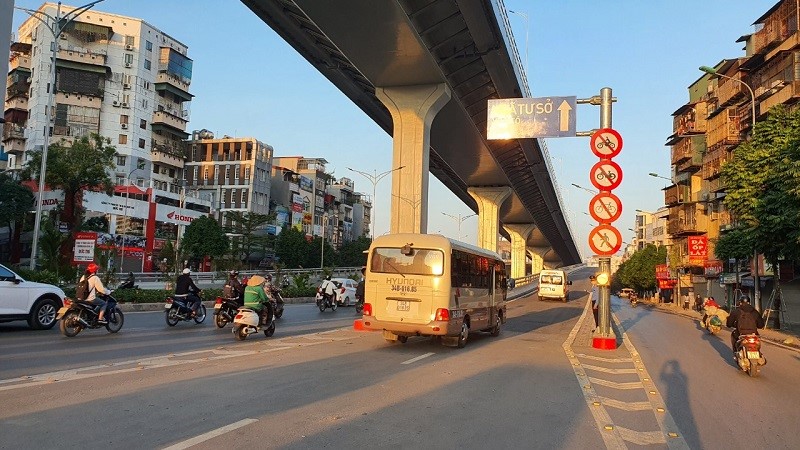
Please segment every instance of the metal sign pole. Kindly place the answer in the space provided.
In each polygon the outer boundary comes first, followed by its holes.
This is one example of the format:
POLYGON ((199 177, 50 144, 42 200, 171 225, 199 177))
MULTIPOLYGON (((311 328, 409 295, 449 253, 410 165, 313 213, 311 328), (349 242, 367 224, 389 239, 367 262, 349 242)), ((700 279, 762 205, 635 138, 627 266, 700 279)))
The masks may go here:
MULTIPOLYGON (((598 311, 598 332, 600 338, 610 338, 614 337, 611 332, 610 319, 610 285, 599 286, 598 292, 599 296, 598 311)), ((612 88, 605 87, 600 90, 600 129, 612 128, 612 88)), ((601 257, 599 260, 599 272, 611 274, 611 257, 601 257)))

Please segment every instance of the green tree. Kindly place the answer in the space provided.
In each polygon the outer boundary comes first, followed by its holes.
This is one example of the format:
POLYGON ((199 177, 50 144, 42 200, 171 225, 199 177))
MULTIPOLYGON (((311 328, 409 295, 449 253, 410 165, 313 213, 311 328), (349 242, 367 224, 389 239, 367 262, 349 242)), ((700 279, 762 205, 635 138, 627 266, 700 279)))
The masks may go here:
POLYGON ((625 287, 632 288, 639 292, 647 290, 655 290, 657 283, 655 276, 655 269, 656 265, 665 263, 667 256, 667 249, 663 246, 659 247, 649 244, 642 249, 638 250, 631 255, 631 257, 620 265, 616 273, 612 282, 612 290, 618 290, 625 287))
POLYGON ((320 264, 322 256, 322 248, 324 244, 324 267, 329 267, 336 266, 338 261, 338 255, 336 249, 330 244, 330 240, 326 239, 323 244, 321 237, 315 236, 309 244, 309 249, 305 256, 304 267, 320 267, 320 264))
MULTIPOLYGON (((737 221, 737 232, 730 237, 724 235, 718 242, 716 252, 718 256, 727 255, 740 258, 744 252, 743 246, 748 246, 748 255, 754 251, 764 254, 766 260, 776 268, 779 259, 795 260, 800 254, 800 144, 800 110, 790 111, 781 106, 771 108, 767 120, 756 124, 752 139, 734 149, 732 159, 722 166, 721 175, 726 191, 725 204, 737 221)), ((780 289, 776 277, 775 290, 780 289)))
POLYGON ((19 262, 20 252, 20 237, 24 220, 27 212, 31 210, 35 201, 34 195, 29 188, 20 184, 11 177, 4 173, 0 173, 0 226, 8 226, 11 245, 10 246, 10 262, 14 263, 19 262))
POLYGON ((205 215, 194 220, 186 228, 183 236, 180 242, 179 250, 182 256, 187 256, 191 258, 200 258, 206 256, 217 258, 225 254, 229 248, 229 239, 220 225, 213 219, 205 215))
POLYGON ((231 245, 232 254, 243 263, 249 264, 251 256, 258 251, 264 251, 270 239, 266 232, 266 225, 275 220, 275 213, 267 214, 267 215, 255 213, 236 211, 229 211, 224 216, 231 221, 231 225, 225 228, 226 232, 232 234, 231 245))
POLYGON ((353 241, 344 243, 338 251, 338 265, 342 267, 356 267, 366 265, 367 254, 363 252, 369 249, 372 240, 367 237, 361 236, 353 241))
MULTIPOLYGON (((82 193, 86 190, 102 190, 111 195, 114 185, 109 175, 115 168, 114 158, 117 154, 115 147, 110 145, 110 140, 97 134, 77 138, 70 146, 65 140, 49 145, 46 174, 46 182, 49 187, 63 190, 65 198, 64 206, 60 213, 60 221, 68 223, 72 234, 62 245, 61 250, 62 258, 66 259, 71 254, 74 237, 82 218, 82 193)), ((31 157, 24 170, 22 176, 29 179, 39 179, 42 157, 42 152, 34 150, 28 153, 31 157)))
MULTIPOLYGON (((286 268, 298 268, 307 264, 306 259, 310 250, 310 246, 303 232, 291 227, 285 227, 277 237, 275 243, 275 252, 277 257, 286 268)), ((317 267, 315 265, 305 267, 317 267)))

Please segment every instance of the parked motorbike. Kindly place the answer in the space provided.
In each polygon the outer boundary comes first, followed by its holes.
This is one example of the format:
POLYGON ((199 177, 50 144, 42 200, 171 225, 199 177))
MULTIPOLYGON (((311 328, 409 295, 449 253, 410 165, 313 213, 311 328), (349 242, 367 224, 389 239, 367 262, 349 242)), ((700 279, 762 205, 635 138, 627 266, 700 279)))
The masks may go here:
POLYGON ((328 308, 335 312, 338 306, 335 300, 335 295, 327 295, 322 292, 321 289, 318 289, 318 294, 316 297, 316 304, 320 311, 320 312, 324 312, 328 308))
POLYGON ((197 325, 205 321, 206 315, 206 308, 201 301, 196 314, 193 318, 191 314, 192 311, 185 296, 170 296, 166 298, 165 307, 165 317, 166 323, 170 326, 174 326, 181 321, 189 321, 194 320, 197 325))
POLYGON ((761 347, 760 338, 757 334, 747 334, 739 336, 737 341, 735 355, 736 361, 741 370, 748 374, 751 377, 757 377, 760 371, 760 366, 766 365, 766 360, 760 350, 761 347))
POLYGON ((224 328, 228 323, 232 323, 239 307, 240 306, 238 297, 236 298, 227 298, 217 297, 215 302, 214 309, 215 323, 218 328, 224 328))
POLYGON ((236 339, 241 341, 246 339, 248 335, 257 333, 263 330, 266 337, 271 337, 275 331, 275 319, 274 315, 268 318, 262 319, 258 312, 252 309, 241 306, 238 310, 233 322, 234 326, 232 331, 236 339))
POLYGON ((118 307, 115 299, 110 294, 102 297, 106 302, 106 311, 105 318, 107 322, 102 324, 98 322, 99 307, 87 302, 78 300, 64 299, 63 306, 59 309, 56 319, 60 321, 60 330, 63 335, 67 337, 73 337, 80 333, 83 329, 95 329, 105 327, 109 333, 117 333, 122 327, 124 323, 124 315, 118 307))

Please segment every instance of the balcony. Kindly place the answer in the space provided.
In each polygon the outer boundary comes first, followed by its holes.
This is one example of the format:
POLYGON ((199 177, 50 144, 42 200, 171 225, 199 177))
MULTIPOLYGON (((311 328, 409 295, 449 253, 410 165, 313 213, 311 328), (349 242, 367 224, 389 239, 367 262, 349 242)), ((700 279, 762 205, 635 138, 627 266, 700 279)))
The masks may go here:
POLYGON ((160 71, 157 76, 154 87, 156 91, 162 91, 171 93, 184 101, 191 101, 193 95, 189 93, 189 83, 176 76, 164 71, 160 71))
POLYGON ((788 38, 790 34, 786 21, 771 20, 767 19, 763 28, 755 33, 753 37, 754 53, 761 53, 769 50, 788 38))
POLYGON ((774 106, 781 104, 786 104, 795 103, 800 97, 800 81, 784 82, 785 81, 775 80, 770 86, 767 92, 773 92, 772 94, 765 97, 759 104, 759 115, 767 112, 774 106))
POLYGON ((106 64, 107 55, 103 52, 93 52, 89 50, 70 46, 67 48, 62 48, 60 45, 57 54, 57 58, 62 60, 91 65, 105 66, 106 64))
MULTIPOLYGON (((682 236, 702 233, 706 231, 703 227, 700 226, 696 213, 686 214, 682 213, 677 217, 673 218, 671 211, 670 213, 670 217, 667 223, 667 233, 672 236, 682 236)), ((678 208, 670 208, 674 210, 678 208)))
POLYGON ((8 99, 5 103, 5 111, 12 110, 14 109, 28 112, 28 101, 27 96, 15 96, 8 99))
POLYGON ((718 222, 720 231, 727 231, 734 228, 735 222, 732 217, 729 211, 722 211, 718 213, 718 222))
POLYGON ((742 84, 743 80, 742 72, 738 72, 731 76, 734 80, 729 80, 724 78, 720 78, 717 91, 718 103, 721 107, 727 106, 741 99, 747 94, 746 87, 742 84))
POLYGON ((706 102, 699 102, 697 103, 684 105, 673 113, 673 130, 676 135, 681 135, 700 134, 705 132, 707 126, 708 106, 706 102))
POLYGON ((679 204, 685 203, 691 201, 691 195, 688 186, 679 184, 671 186, 664 190, 665 200, 665 205, 672 206, 679 204))
POLYGON ((170 166, 181 169, 184 167, 185 161, 185 149, 180 145, 166 141, 161 142, 153 140, 151 151, 152 162, 170 166))
POLYGON ((163 124, 181 131, 184 131, 186 126, 187 121, 174 115, 170 114, 165 111, 155 111, 152 120, 152 124, 163 124))
POLYGON ((741 142, 739 117, 735 108, 728 108, 709 119, 708 126, 708 130, 706 134, 706 143, 709 148, 715 148, 719 146, 727 146, 737 144, 741 142))
POLYGON ((698 136, 675 136, 671 141, 671 156, 671 164, 676 166, 688 160, 696 159, 695 161, 691 161, 690 164, 702 164, 702 154, 705 153, 706 148, 704 136, 700 135, 698 136))
POLYGON ((699 152, 695 151, 690 158, 684 160, 679 164, 675 165, 675 173, 682 173, 687 172, 692 173, 696 172, 701 169, 703 161, 703 154, 699 152))
POLYGON ((12 53, 12 54, 9 60, 9 72, 14 70, 21 69, 25 70, 30 72, 31 66, 30 56, 24 54, 18 53, 12 53))

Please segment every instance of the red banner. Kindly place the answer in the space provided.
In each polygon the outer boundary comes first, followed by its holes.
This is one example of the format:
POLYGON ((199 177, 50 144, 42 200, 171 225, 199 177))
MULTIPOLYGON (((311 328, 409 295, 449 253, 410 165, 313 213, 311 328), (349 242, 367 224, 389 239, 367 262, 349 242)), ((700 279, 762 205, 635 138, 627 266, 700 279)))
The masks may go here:
POLYGON ((658 282, 658 287, 661 289, 671 289, 675 287, 677 283, 677 279, 659 279, 658 282))
POLYGON ((690 263, 704 263, 707 259, 707 253, 708 245, 707 236, 692 236, 688 238, 688 254, 690 263))
POLYGON ((662 265, 656 265, 655 268, 655 276, 657 280, 669 279, 670 278, 669 269, 668 265, 664 264, 660 264, 662 265))

